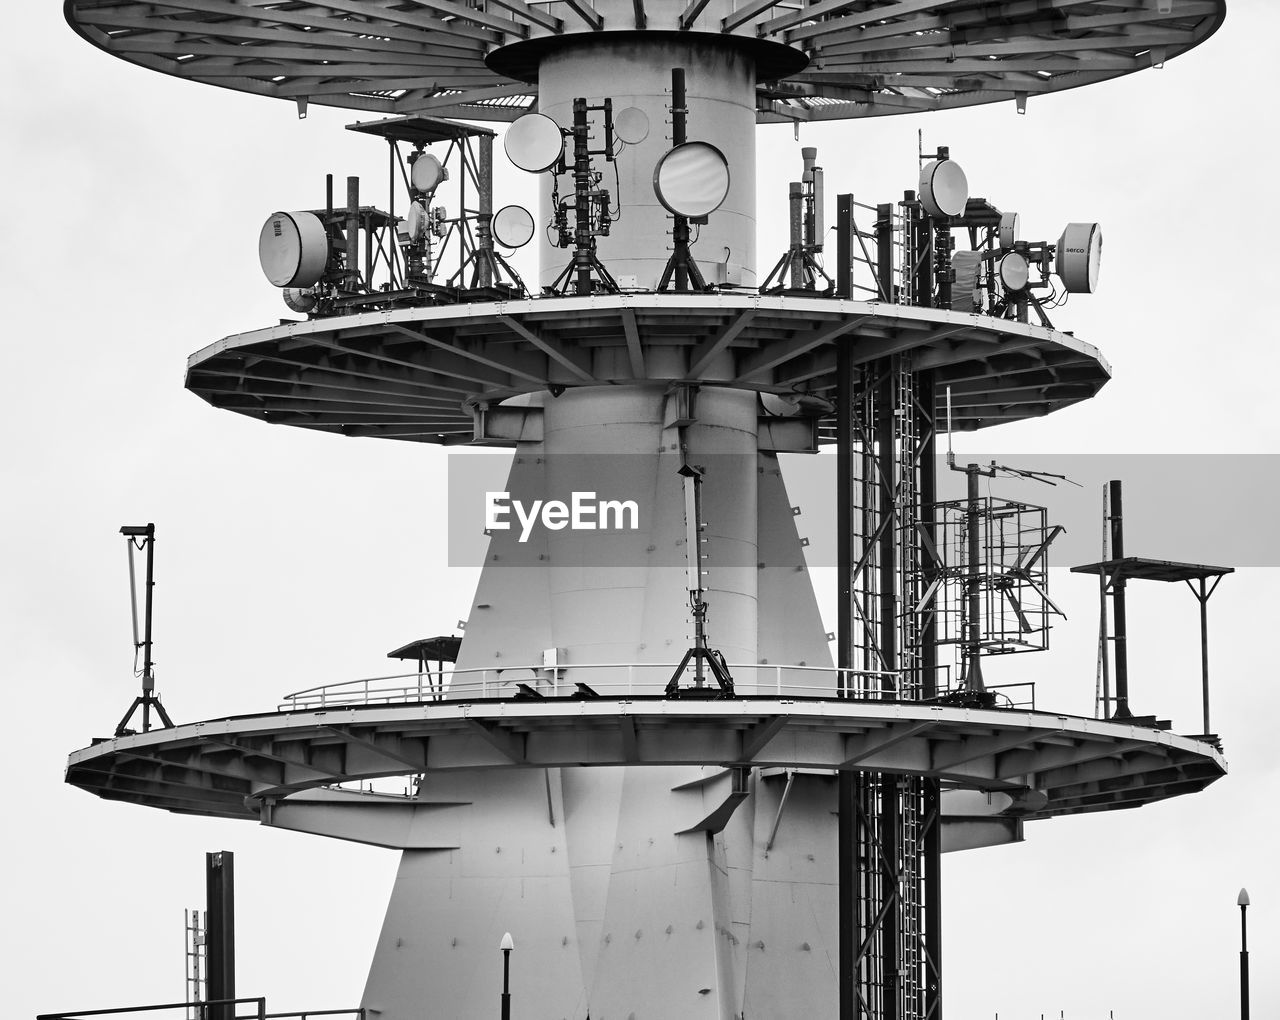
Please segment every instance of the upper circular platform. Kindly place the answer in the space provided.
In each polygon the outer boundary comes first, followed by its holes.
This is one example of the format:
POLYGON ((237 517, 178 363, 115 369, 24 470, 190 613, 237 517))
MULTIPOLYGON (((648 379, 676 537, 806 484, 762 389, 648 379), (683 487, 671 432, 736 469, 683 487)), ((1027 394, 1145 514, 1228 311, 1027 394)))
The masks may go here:
POLYGON ((881 771, 938 778, 950 787, 1010 794, 1026 820, 1133 807, 1202 789, 1227 772, 1222 756, 1210 743, 1160 730, 1043 712, 987 710, 903 702, 745 698, 712 701, 637 697, 622 699, 442 702, 281 713, 214 720, 102 741, 69 756, 67 782, 103 797, 180 812, 257 819, 276 801, 322 786, 377 778, 461 769, 688 765, 881 771))
POLYGON ((1068 333, 983 315, 861 301, 724 292, 717 294, 632 294, 555 298, 379 311, 290 323, 227 337, 189 357, 187 387, 215 406, 267 421, 355 436, 374 436, 446 444, 473 441, 472 406, 564 386, 594 386, 643 381, 694 381, 776 393, 834 397, 837 344, 852 344, 855 364, 910 351, 915 369, 933 369, 939 396, 951 388, 954 429, 965 430, 1043 415, 1095 395, 1111 374, 1099 351, 1068 333))
POLYGON ((824 0, 798 5, 792 0, 574 0, 530 3, 525 0, 416 0, 412 5, 359 0, 248 5, 238 0, 65 0, 65 18, 85 40, 122 59, 186 79, 293 101, 399 114, 426 112, 469 119, 512 120, 535 103, 537 54, 605 34, 684 33, 729 40, 757 55, 759 121, 811 121, 920 112, 1016 99, 1069 89, 1158 65, 1205 41, 1225 18, 1225 0, 1035 2, 975 0, 824 0))

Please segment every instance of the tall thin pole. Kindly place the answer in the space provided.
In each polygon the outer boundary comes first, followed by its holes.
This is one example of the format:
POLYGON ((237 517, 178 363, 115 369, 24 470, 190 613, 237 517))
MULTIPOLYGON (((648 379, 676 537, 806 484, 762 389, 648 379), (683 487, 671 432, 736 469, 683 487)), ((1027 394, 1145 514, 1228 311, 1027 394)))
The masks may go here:
MULTIPOLYGON (((672 147, 686 143, 687 121, 687 106, 685 72, 684 68, 672 68, 671 74, 672 116, 672 147)), ((689 235, 688 219, 676 214, 673 218, 673 244, 678 249, 675 270, 675 288, 679 293, 689 290, 689 277, 686 260, 689 235)))
POLYGON ((1202 680, 1203 734, 1207 735, 1211 733, 1210 722, 1209 684, 1209 668, 1207 614, 1207 604, 1208 598, 1211 593, 1207 588, 1206 579, 1202 577, 1199 581, 1199 589, 1196 595, 1199 603, 1202 680))
MULTIPOLYGON (((836 440, 837 454, 837 549, 838 571, 837 644, 838 691, 841 698, 852 697, 853 637, 853 432, 854 364, 851 345, 845 337, 837 342, 836 440)), ((857 810, 855 802, 856 777, 849 769, 838 772, 837 806, 838 838, 838 1020, 856 1020, 858 939, 857 900, 862 894, 857 878, 857 810)), ((838 269, 837 286, 843 288, 847 267, 842 260, 838 269)), ((846 196, 840 196, 841 210, 846 196)))
POLYGON ((501 1020, 510 1020, 511 1014, 510 973, 510 956, 512 951, 511 938, 509 934, 504 936, 501 948, 503 955, 503 989, 501 995, 501 1020))
MULTIPOLYGON (((1117 566, 1112 587, 1114 628, 1113 635, 1115 671, 1116 704, 1113 718, 1132 718, 1128 698, 1127 645, 1126 584, 1122 567, 1117 566)), ((1111 480, 1109 484, 1110 512, 1111 559, 1118 562, 1124 559, 1122 487, 1120 480, 1111 480)))
POLYGON ((150 696, 154 689, 152 650, 152 620, 154 577, 154 552, 155 524, 149 522, 146 528, 146 570, 144 604, 143 674, 142 678, 143 700, 143 732, 150 731, 150 696))
POLYGON ((1240 908, 1241 916, 1240 984, 1240 1014, 1241 1020, 1249 1020, 1249 966, 1247 946, 1247 911, 1250 901, 1246 890, 1241 888, 1237 901, 1240 908))

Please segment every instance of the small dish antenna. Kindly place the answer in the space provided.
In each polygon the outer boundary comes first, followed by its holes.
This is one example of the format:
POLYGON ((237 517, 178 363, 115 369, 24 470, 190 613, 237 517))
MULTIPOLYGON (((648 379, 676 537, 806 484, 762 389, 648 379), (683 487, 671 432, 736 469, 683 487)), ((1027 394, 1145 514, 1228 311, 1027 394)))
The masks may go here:
POLYGON ((922 167, 919 184, 920 199, 928 215, 936 218, 961 216, 965 211, 968 198, 968 187, 966 175, 958 163, 948 158, 931 160, 922 167))
POLYGON ((429 213, 425 205, 419 201, 415 201, 410 204, 407 217, 407 229, 410 239, 416 243, 421 242, 426 235, 429 223, 429 213))
POLYGON ((998 232, 999 248, 1006 250, 1011 250, 1020 237, 1020 218, 1017 212, 1005 212, 1001 216, 998 232))
POLYGON ((535 227, 534 219, 531 213, 521 206, 512 204, 501 208, 494 216, 492 222, 492 232, 495 239, 504 247, 515 249, 522 247, 532 239, 535 227))
POLYGON ((329 238, 320 217, 308 212, 276 212, 271 215, 262 228, 259 239, 259 260, 264 273, 273 285, 279 287, 309 287, 320 281, 328 261, 330 252, 329 238))
POLYGON ((410 178, 413 188, 420 193, 431 194, 442 183, 448 179, 448 172, 439 159, 428 153, 420 153, 418 157, 413 163, 410 173, 410 178))
POLYGON ((531 112, 519 118, 512 123, 504 138, 504 146, 507 156, 515 166, 530 173, 541 173, 549 170, 563 159, 564 135, 558 124, 548 116, 531 112))
POLYGON ((1028 260, 1021 254, 1017 252, 1009 252, 1000 261, 998 265, 998 274, 1002 285, 1007 292, 1018 293, 1026 289, 1030 281, 1030 266, 1028 260))
POLYGON ((1098 223, 1069 223, 1058 241, 1055 271, 1069 293, 1094 293, 1097 289, 1102 247, 1102 233, 1098 223))
POLYGON ((649 135, 649 119, 646 113, 639 107, 628 107, 617 114, 613 120, 614 135, 621 141, 627 144, 637 144, 643 141, 649 135))
POLYGON ((716 146, 700 141, 692 141, 675 146, 659 160, 654 170, 653 183, 656 195, 662 205, 674 215, 696 220, 704 218, 719 208, 727 196, 730 180, 728 163, 722 152, 716 146))

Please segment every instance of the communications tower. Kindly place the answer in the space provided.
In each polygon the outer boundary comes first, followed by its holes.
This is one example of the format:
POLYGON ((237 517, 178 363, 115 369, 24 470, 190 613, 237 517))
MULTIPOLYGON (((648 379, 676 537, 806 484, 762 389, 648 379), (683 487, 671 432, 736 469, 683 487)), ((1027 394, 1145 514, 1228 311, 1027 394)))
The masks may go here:
POLYGON ((187 386, 211 404, 274 423, 430 444, 513 446, 510 503, 599 497, 591 532, 545 515, 529 534, 491 518, 485 564, 461 642, 425 641, 395 653, 424 664, 408 680, 303 691, 274 712, 120 734, 71 755, 68 780, 101 796, 399 848, 401 864, 362 1000, 382 1020, 484 1016, 493 1008, 493 948, 511 931, 524 964, 521 1015, 598 1020, 809 1016, 909 1020, 942 1016, 941 852, 1021 839, 1026 820, 1139 805, 1202 788, 1226 770, 1213 736, 1177 736, 1146 717, 1083 719, 1038 710, 987 687, 984 658, 1044 646, 1054 607, 1043 586, 1052 530, 1038 508, 979 498, 975 464, 966 501, 938 501, 935 437, 1048 413, 1096 394, 1110 373, 1097 350, 1051 323, 1055 295, 1094 290, 1103 242, 1096 224, 1070 224, 1055 242, 1023 239, 1017 216, 977 197, 947 148, 926 154, 902 198, 863 207, 810 150, 790 195, 790 249, 757 252, 756 124, 853 119, 1003 102, 1020 111, 1048 94, 1156 66, 1207 39, 1224 17, 1223 0, 314 0, 66 0, 67 21, 95 47, 160 72, 297 103, 345 107, 375 116, 354 129, 386 140, 402 208, 361 205, 359 181, 329 189, 325 208, 273 213, 263 227, 259 254, 295 319, 219 340, 190 357, 187 386), (835 444, 840 617, 832 661, 777 457, 835 444), (542 180, 540 209, 527 212, 493 194, 493 161, 504 156, 542 180), (390 776, 415 776, 410 796, 361 791, 341 784, 390 776), (537 236, 538 279, 522 281, 505 256, 537 236))

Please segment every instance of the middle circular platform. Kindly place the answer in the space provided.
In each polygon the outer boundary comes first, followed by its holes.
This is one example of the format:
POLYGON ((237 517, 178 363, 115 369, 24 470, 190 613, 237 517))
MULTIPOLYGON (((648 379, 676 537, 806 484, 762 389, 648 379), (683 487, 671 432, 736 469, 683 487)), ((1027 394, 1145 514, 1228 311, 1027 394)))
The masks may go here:
POLYGON ((836 345, 852 344, 855 363, 868 363, 892 354, 911 353, 914 371, 933 370, 939 395, 951 388, 954 429, 967 430, 1042 415, 1093 396, 1110 379, 1110 367, 1095 348, 1062 331, 983 315, 851 300, 723 293, 707 295, 624 294, 394 309, 290 323, 230 336, 195 353, 188 361, 187 387, 215 406, 270 422, 345 434, 448 444, 473 442, 474 408, 560 387, 680 381, 826 398, 835 394, 836 345))

